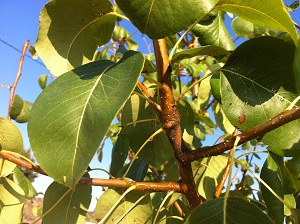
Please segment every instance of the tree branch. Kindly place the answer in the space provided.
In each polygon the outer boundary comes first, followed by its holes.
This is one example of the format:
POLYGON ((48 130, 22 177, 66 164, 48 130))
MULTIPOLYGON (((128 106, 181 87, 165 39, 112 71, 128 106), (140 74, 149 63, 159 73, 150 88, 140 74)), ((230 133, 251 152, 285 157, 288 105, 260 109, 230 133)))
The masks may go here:
MULTIPOLYGON (((240 139, 238 146, 252 139, 262 136, 267 133, 285 124, 300 118, 300 107, 297 107, 290 110, 286 110, 282 112, 273 118, 264 123, 257 126, 239 135, 240 139)), ((236 137, 233 137, 225 141, 216 145, 201 148, 191 151, 186 152, 182 157, 183 160, 191 162, 196 160, 202 158, 219 155, 232 148, 236 137)))
POLYGON ((22 70, 24 59, 26 52, 27 49, 29 45, 29 40, 27 40, 24 44, 22 48, 22 51, 19 64, 18 71, 14 82, 12 86, 10 86, 10 96, 9 101, 8 116, 9 121, 10 119, 10 111, 13 104, 14 96, 16 87, 20 78, 22 74, 22 70))

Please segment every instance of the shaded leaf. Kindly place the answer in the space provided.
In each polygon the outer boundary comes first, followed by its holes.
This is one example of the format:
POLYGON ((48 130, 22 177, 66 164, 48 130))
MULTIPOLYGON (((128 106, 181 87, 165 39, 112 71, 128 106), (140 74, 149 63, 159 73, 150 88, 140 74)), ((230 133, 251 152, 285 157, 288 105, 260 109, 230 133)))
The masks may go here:
POLYGON ((0 149, 14 152, 21 154, 24 152, 23 143, 23 139, 21 133, 17 127, 10 121, 7 119, 3 117, 0 117, 0 149))
POLYGON ((21 223, 22 219, 23 207, 25 200, 24 192, 22 190, 18 185, 9 179, 1 176, 0 181, 0 202, 1 200, 0 207, 0 223, 3 224, 21 223))
POLYGON ((224 16, 222 12, 218 11, 219 12, 214 12, 210 13, 210 14, 206 20, 202 20, 192 28, 192 32, 196 35, 195 36, 199 37, 199 41, 201 45, 211 45, 220 47, 228 51, 234 50, 235 48, 234 44, 230 35, 224 23, 224 16))
POLYGON ((266 1, 251 1, 229 0, 220 0, 215 8, 223 10, 234 14, 248 21, 264 27, 282 31, 287 32, 291 35, 296 44, 298 40, 298 35, 293 23, 293 21, 290 16, 281 0, 275 0, 264 2, 266 1))
POLYGON ((152 39, 157 39, 166 37, 187 28, 190 24, 191 25, 200 18, 206 15, 214 6, 219 0, 167 0, 163 1, 145 0, 139 0, 135 1, 127 0, 117 0, 117 4, 130 20, 141 32, 146 34, 152 39))
POLYGON ((20 123, 24 123, 28 122, 31 110, 32 104, 32 103, 25 101, 24 100, 22 109, 20 113, 15 119, 16 122, 20 123))
POLYGON ((17 93, 14 97, 13 103, 11 108, 10 111, 10 116, 12 119, 16 119, 17 117, 21 112, 23 108, 24 102, 22 98, 21 98, 17 93))
MULTIPOLYGON (((131 179, 132 180, 139 182, 139 181, 143 181, 146 175, 148 168, 148 164, 142 160, 138 158, 136 159, 135 159, 129 171, 126 176, 126 177, 131 179)), ((122 177, 123 175, 127 170, 129 166, 129 164, 128 164, 122 168, 118 176, 118 177, 122 177)))
POLYGON ((65 224, 73 223, 80 224, 84 224, 86 223, 85 219, 91 200, 92 187, 87 185, 77 185, 74 190, 69 191, 69 188, 54 181, 47 189, 45 193, 43 204, 43 215, 45 215, 43 218, 43 223, 46 224, 58 224, 56 223, 65 224), (52 209, 53 205, 55 207, 52 209), (48 210, 53 209, 50 211, 48 210))
POLYGON ((258 37, 265 33, 267 30, 267 28, 258 26, 257 25, 239 17, 235 17, 232 21, 232 27, 235 34, 239 37, 247 38, 252 39, 250 38, 258 37))
MULTIPOLYGON (((243 198, 239 197, 227 197, 226 216, 226 223, 232 223, 255 224, 271 224, 273 223, 266 214, 255 205, 251 203, 243 198)), ((225 223, 223 219, 223 215, 224 209, 223 211, 224 198, 218 198, 220 199, 215 199, 207 201, 202 204, 192 211, 185 222, 185 224, 206 224, 208 223, 221 224, 225 223)))
MULTIPOLYGON (((240 128, 241 130, 246 131, 270 119, 286 109, 290 105, 297 95, 294 82, 294 77, 292 64, 294 56, 294 46, 272 37, 260 37, 248 41, 240 45, 231 55, 222 69, 221 80, 221 92, 222 108, 230 122, 235 126, 240 128), (243 116, 243 122, 240 121, 243 116)), ((300 125, 300 120, 296 120, 280 127, 273 131, 264 135, 261 140, 266 144, 270 144, 267 149, 280 155, 292 155, 298 152, 300 144, 300 137, 298 133, 300 125)))
POLYGON ((293 61, 294 75, 295 79, 296 87, 298 91, 299 94, 300 90, 300 41, 299 39, 297 46, 297 47, 295 51, 294 62, 293 61))
POLYGON ((44 170, 59 183, 65 182, 67 186, 74 186, 75 184, 83 174, 106 134, 116 114, 133 91, 143 66, 144 58, 142 54, 131 51, 127 51, 118 63, 104 60, 93 62, 66 73, 51 83, 40 95, 34 104, 28 126, 28 132, 31 144, 35 157, 44 170))
POLYGON ((49 1, 43 8, 40 14, 40 24, 35 48, 38 54, 52 74, 57 76, 81 65, 92 61, 94 53, 97 47, 106 43, 110 40, 117 17, 108 13, 113 11, 113 8, 109 0, 80 0, 75 2, 70 0, 57 0, 55 1, 49 1))
POLYGON ((175 54, 172 58, 172 62, 174 63, 187 58, 191 58, 195 56, 206 55, 217 56, 224 55, 228 55, 229 53, 228 51, 221 47, 215 46, 211 46, 207 45, 209 46, 201 46, 197 48, 190 49, 181 51, 175 54))
MULTIPOLYGON (((262 168, 260 178, 270 187, 276 192, 279 197, 284 198, 284 176, 283 157, 270 153, 267 158, 262 168)), ((261 185, 261 191, 266 205, 268 210, 268 213, 277 224, 282 224, 284 217, 284 207, 283 203, 278 200, 262 183, 261 185)))
MULTIPOLYGON (((143 223, 148 224, 152 223, 152 214, 153 210, 152 209, 150 197, 149 195, 142 199, 138 204, 134 206, 134 203, 143 196, 146 192, 138 191, 130 191, 121 201, 116 208, 109 217, 105 223, 108 224, 115 224, 125 213, 125 217, 121 218, 121 223, 143 223)), ((112 189, 108 189, 99 199, 96 206, 95 213, 97 219, 103 219, 106 214, 117 201, 121 196, 124 191, 119 192, 112 189)))
POLYGON ((112 151, 112 158, 110 168, 110 172, 113 176, 117 176, 118 173, 124 165, 124 163, 128 155, 129 146, 129 142, 127 136, 121 133, 118 137, 117 140, 114 145, 112 151))
POLYGON ((19 185, 24 192, 27 199, 31 199, 36 196, 37 196, 37 193, 35 189, 30 181, 17 166, 14 170, 13 177, 14 181, 19 185))

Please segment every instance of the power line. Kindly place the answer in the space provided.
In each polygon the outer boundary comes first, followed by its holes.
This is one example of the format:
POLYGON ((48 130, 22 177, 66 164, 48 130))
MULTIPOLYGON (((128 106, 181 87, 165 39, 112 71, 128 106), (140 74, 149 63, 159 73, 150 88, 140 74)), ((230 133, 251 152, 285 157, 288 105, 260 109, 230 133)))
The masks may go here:
MULTIPOLYGON (((20 53, 22 53, 22 51, 12 45, 0 38, 0 42, 1 42, 14 50, 20 53)), ((46 68, 46 66, 42 63, 34 59, 29 55, 26 53, 25 56, 33 61, 46 68)))

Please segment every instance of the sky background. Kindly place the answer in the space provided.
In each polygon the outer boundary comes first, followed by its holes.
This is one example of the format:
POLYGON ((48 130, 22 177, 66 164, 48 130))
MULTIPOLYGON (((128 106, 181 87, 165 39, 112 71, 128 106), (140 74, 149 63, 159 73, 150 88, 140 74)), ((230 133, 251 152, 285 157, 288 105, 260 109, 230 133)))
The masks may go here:
MULTIPOLYGON (((26 40, 30 40, 30 44, 34 45, 38 30, 39 19, 39 14, 42 8, 47 2, 46 0, 0 0, 0 84, 4 84, 10 86, 13 84, 18 68, 22 47, 26 40)), ((49 74, 49 72, 39 59, 35 60, 32 59, 28 51, 23 66, 23 71, 15 93, 20 95, 25 101, 34 102, 41 90, 38 84, 38 77, 43 74, 49 74)), ((103 156, 103 162, 100 164, 96 158, 93 159, 91 166, 93 168, 100 167, 106 169, 109 167, 112 145, 107 141, 103 156)), ((0 89, 0 116, 7 117, 9 97, 9 89, 2 87, 0 89)), ((51 177, 39 176, 34 184, 38 192, 44 192, 52 181, 51 177)), ((27 124, 16 124, 22 133, 24 141, 25 150, 30 147, 29 141, 27 135, 27 124)), ((96 200, 96 197, 99 197, 101 191, 101 187, 93 187, 93 201, 90 209, 94 208, 96 200)), ((300 24, 300 8, 296 12, 292 12, 291 14, 295 22, 300 24)), ((101 178, 107 178, 107 175, 99 171, 93 171, 90 176, 101 178)), ((138 50, 148 53, 144 44, 140 42, 140 47, 138 50)), ((141 40, 140 34, 134 34, 133 39, 141 40)), ((212 143, 218 137, 214 137, 215 139, 209 138, 207 144, 212 143)), ((136 29, 133 27, 126 27, 132 32, 136 29)), ((290 4, 294 1, 283 1, 287 4, 290 4)))

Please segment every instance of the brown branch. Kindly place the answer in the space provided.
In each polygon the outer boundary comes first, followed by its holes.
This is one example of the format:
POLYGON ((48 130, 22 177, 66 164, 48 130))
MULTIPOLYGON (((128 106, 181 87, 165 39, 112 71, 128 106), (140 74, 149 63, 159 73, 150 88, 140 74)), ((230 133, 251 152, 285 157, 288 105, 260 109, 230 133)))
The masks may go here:
MULTIPOLYGON (((257 126, 239 135, 240 139, 238 146, 252 139, 262 136, 267 133, 285 124, 300 118, 300 107, 297 107, 290 110, 287 110, 282 112, 273 118, 264 123, 257 126)), ((236 137, 231 138, 223 142, 216 145, 201 148, 191 151, 187 152, 183 155, 181 155, 183 160, 191 162, 196 160, 202 158, 219 155, 232 148, 236 137)))
MULTIPOLYGON (((225 184, 225 182, 228 177, 230 169, 231 161, 231 157, 229 157, 227 163, 227 164, 221 179, 219 183, 216 188, 216 190, 214 196, 215 198, 219 198, 221 194, 223 188, 225 184)), ((236 128, 233 135, 236 136, 238 131, 236 128)), ((232 156, 234 149, 233 151, 233 147, 230 151, 230 156, 232 156)))
POLYGON ((8 118, 10 121, 10 111, 13 104, 14 96, 16 87, 20 78, 22 74, 22 70, 24 59, 26 52, 27 49, 29 45, 29 40, 27 40, 24 44, 22 48, 22 51, 19 64, 18 71, 14 82, 12 86, 9 88, 10 90, 9 106, 8 111, 8 118))

